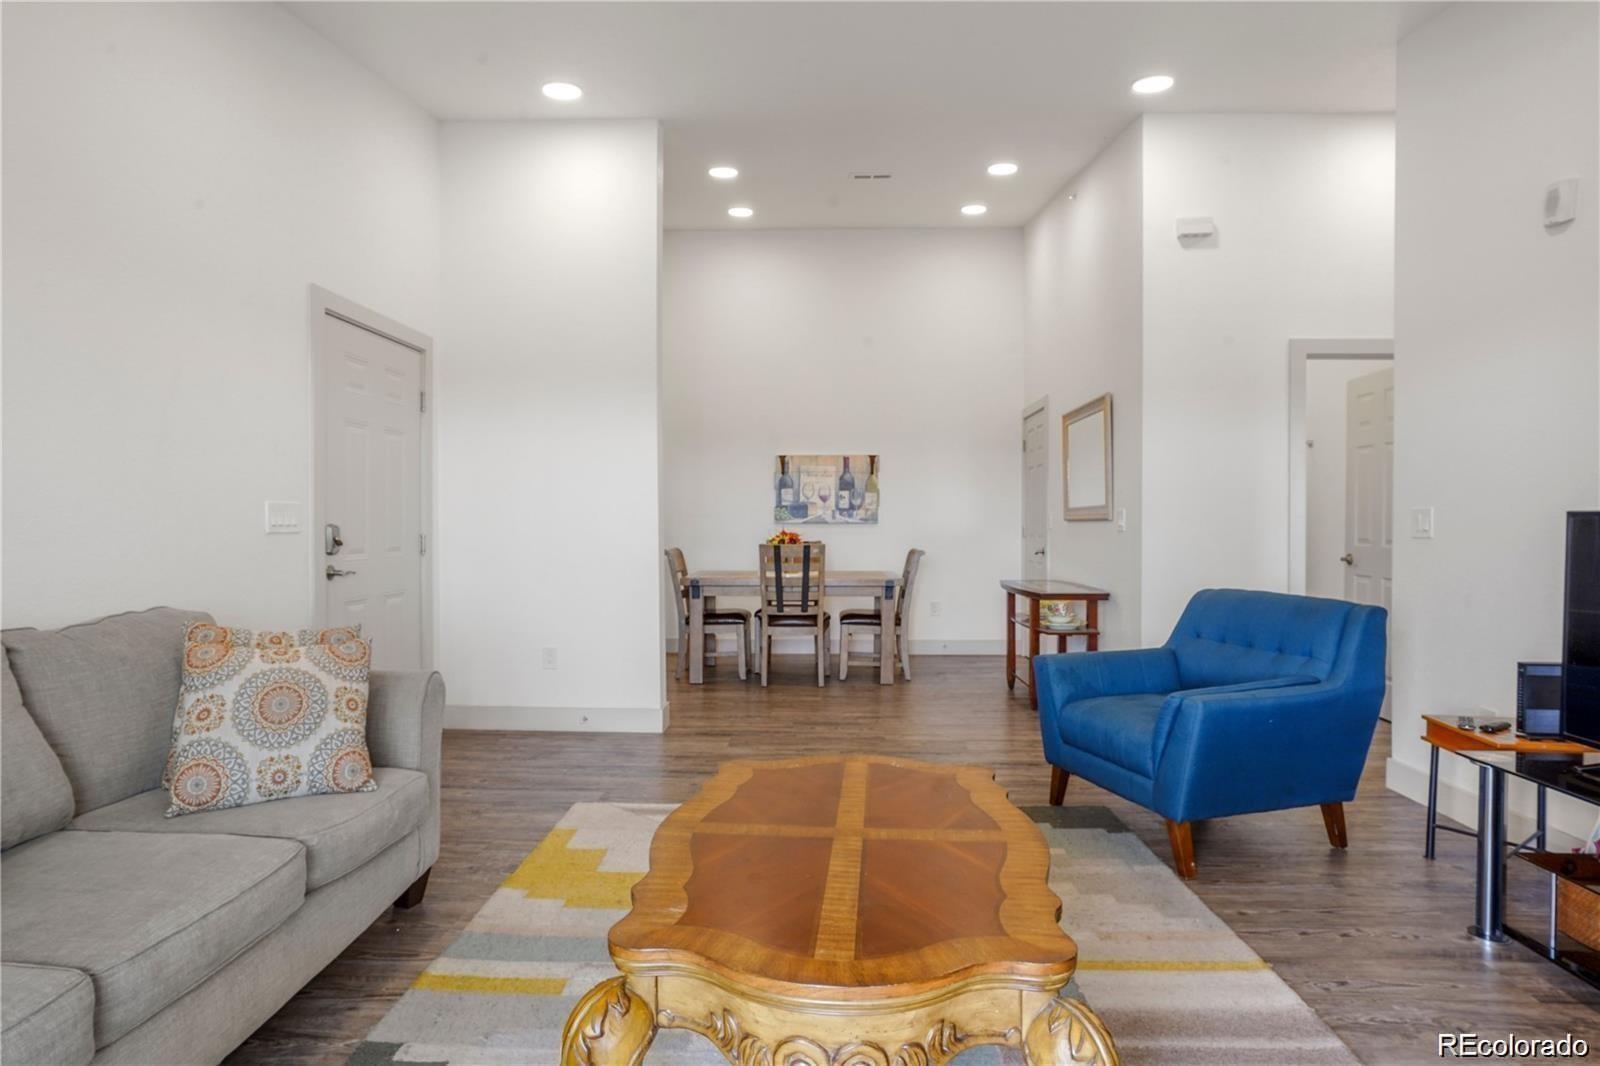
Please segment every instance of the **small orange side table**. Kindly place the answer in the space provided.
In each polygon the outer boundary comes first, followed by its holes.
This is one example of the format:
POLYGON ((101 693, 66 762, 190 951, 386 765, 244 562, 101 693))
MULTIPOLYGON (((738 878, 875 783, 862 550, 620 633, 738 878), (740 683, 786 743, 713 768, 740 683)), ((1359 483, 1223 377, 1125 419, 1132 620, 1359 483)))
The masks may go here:
MULTIPOLYGON (((1432 860, 1435 853, 1436 829, 1442 829, 1470 837, 1477 836, 1471 831, 1439 823, 1437 817, 1437 795, 1440 751, 1493 751, 1514 754, 1564 754, 1583 755, 1596 750, 1583 744, 1556 738, 1528 737, 1511 730, 1495 734, 1478 732, 1477 726, 1490 721, 1507 720, 1508 716, 1423 715, 1425 730, 1422 738, 1431 746, 1424 858, 1432 860), (1466 720, 1470 725, 1459 725, 1458 720, 1466 720)), ((1541 786, 1537 793, 1536 824, 1535 836, 1542 851, 1546 844, 1546 792, 1541 786)))

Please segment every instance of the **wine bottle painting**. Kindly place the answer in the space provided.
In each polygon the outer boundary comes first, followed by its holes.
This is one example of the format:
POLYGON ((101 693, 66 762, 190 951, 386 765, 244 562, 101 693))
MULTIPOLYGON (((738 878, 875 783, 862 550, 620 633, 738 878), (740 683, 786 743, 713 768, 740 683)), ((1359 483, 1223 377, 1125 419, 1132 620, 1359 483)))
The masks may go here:
POLYGON ((774 521, 779 524, 877 524, 880 506, 879 455, 778 455, 774 472, 774 521))

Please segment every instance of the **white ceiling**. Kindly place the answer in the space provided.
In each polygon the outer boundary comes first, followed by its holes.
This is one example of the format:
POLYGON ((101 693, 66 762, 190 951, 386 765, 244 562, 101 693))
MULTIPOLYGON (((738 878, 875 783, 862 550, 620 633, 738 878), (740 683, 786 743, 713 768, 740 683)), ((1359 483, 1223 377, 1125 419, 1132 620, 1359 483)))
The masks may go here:
POLYGON ((1123 3, 889 2, 475 3, 290 3, 295 14, 433 113, 447 119, 658 117, 664 123, 666 223, 671 228, 1020 225, 1141 112, 1345 112, 1393 109, 1395 42, 1441 4, 1373 2, 1123 3), (1161 97, 1136 97, 1128 89, 1135 77, 1156 71, 1173 74, 1178 86, 1161 97), (586 95, 565 106, 542 98, 539 86, 552 79, 576 82, 586 95), (986 176, 988 162, 1014 159, 1022 171, 1007 180, 986 176), (735 183, 714 182, 704 171, 717 162, 740 167, 735 183), (964 220, 957 209, 978 200, 991 208, 980 220, 964 220), (755 207, 755 218, 735 223, 725 212, 735 202, 755 207), (857 171, 893 174, 889 181, 853 181, 857 171))

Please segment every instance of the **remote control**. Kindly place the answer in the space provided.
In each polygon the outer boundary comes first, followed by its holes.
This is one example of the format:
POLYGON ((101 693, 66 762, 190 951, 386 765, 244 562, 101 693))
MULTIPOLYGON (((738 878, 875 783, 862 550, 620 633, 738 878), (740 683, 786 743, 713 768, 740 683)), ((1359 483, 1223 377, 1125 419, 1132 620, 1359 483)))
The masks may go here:
POLYGON ((1512 723, 1505 720, 1500 720, 1483 724, 1478 727, 1478 731, 1487 734, 1496 734, 1508 731, 1512 728, 1512 723))

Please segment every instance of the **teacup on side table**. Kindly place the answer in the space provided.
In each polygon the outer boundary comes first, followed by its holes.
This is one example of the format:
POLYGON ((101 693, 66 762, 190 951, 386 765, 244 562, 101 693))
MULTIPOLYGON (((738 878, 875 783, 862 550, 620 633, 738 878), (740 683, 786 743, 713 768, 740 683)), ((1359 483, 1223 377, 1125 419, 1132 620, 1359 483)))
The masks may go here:
POLYGON ((1059 928, 1060 901, 1048 887, 1049 850, 1041 834, 984 769, 863 755, 837 755, 764 762, 730 762, 662 823, 652 841, 649 871, 633 890, 633 909, 609 933, 610 954, 623 975, 602 983, 579 1000, 566 1025, 562 1066, 637 1066, 659 1028, 688 1029, 704 1036, 737 1066, 928 1066, 983 1044, 1022 1048, 1032 1066, 1118 1063, 1115 1046, 1097 1016, 1082 1002, 1058 995, 1075 971, 1076 943, 1059 928))

